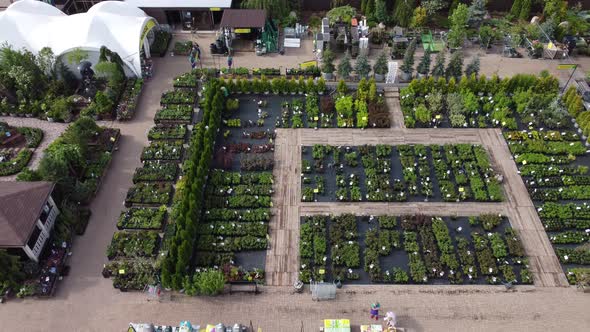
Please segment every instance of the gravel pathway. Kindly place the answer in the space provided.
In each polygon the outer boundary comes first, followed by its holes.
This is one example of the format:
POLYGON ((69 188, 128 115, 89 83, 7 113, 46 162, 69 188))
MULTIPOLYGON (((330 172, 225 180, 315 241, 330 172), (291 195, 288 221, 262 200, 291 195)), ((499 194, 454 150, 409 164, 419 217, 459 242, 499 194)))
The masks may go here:
MULTIPOLYGON (((34 152, 30 162, 27 166, 29 168, 36 169, 47 146, 63 133, 69 124, 64 123, 50 122, 33 118, 18 117, 0 116, 0 121, 8 123, 10 126, 19 127, 31 127, 43 130, 43 138, 39 146, 33 150, 34 152)), ((0 181, 15 181, 17 174, 13 175, 0 177, 0 181)))

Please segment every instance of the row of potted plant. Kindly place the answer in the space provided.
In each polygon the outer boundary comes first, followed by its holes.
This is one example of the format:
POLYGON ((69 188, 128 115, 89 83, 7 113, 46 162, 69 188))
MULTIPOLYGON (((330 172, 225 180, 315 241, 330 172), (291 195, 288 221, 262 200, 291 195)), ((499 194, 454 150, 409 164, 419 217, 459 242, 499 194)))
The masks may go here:
POLYGON ((173 162, 169 162, 157 160, 152 161, 145 161, 142 167, 136 168, 133 177, 133 183, 155 181, 175 181, 178 174, 179 168, 177 164, 173 162))
POLYGON ((299 280, 306 283, 313 281, 326 281, 327 249, 328 244, 326 236, 326 223, 327 217, 323 216, 314 216, 312 217, 304 217, 300 229, 299 251, 300 255, 299 280))
POLYGON ((177 140, 184 139, 186 135, 187 131, 187 127, 183 125, 157 125, 152 127, 148 133, 148 140, 177 140))
POLYGON ((167 214, 167 209, 165 205, 158 208, 131 208, 121 213, 117 223, 117 227, 119 230, 126 229, 136 229, 159 230, 163 228, 167 214))
POLYGON ((182 158, 183 150, 183 140, 167 140, 165 141, 151 141, 149 146, 143 148, 141 156, 141 161, 152 160, 173 160, 177 161, 182 158))
POLYGON ((284 77, 269 79, 265 76, 263 76, 259 79, 255 78, 251 80, 239 78, 237 79, 220 79, 223 85, 225 86, 229 93, 239 93, 249 94, 253 93, 258 94, 267 94, 272 93, 276 95, 281 94, 289 94, 293 95, 298 94, 323 94, 326 90, 325 81, 321 78, 316 81, 309 77, 306 81, 302 75, 297 81, 294 77, 288 80, 284 77))
POLYGON ((188 124, 191 122, 193 111, 193 105, 187 105, 179 104, 177 105, 167 105, 161 109, 156 112, 154 120, 155 124, 188 124))
POLYGON ((142 231, 138 232, 122 231, 116 231, 114 234, 110 244, 107 249, 107 257, 111 260, 117 257, 149 257, 154 256, 158 247, 160 240, 158 233, 155 231, 142 231))
POLYGON ((173 79, 173 87, 176 88, 196 88, 198 84, 198 79, 199 79, 196 74, 192 72, 188 72, 178 76, 173 79))
POLYGON ((168 204, 173 191, 172 185, 170 183, 160 182, 140 182, 135 184, 128 190, 124 206, 129 207, 132 205, 147 205, 151 206, 156 205, 163 205, 168 204))
POLYGON ((433 77, 413 80, 408 86, 400 91, 400 101, 404 115, 406 127, 436 127, 442 125, 449 125, 453 127, 473 127, 477 128, 496 127, 516 129, 518 125, 515 114, 519 115, 520 123, 533 127, 560 128, 566 125, 564 107, 557 96, 558 88, 555 78, 546 75, 538 77, 533 75, 518 75, 500 80, 496 75, 489 80, 484 76, 464 76, 458 81, 453 77, 447 79, 439 77, 436 81, 433 77))
POLYGON ((160 104, 163 106, 173 105, 180 104, 194 105, 196 101, 197 95, 196 91, 193 89, 175 89, 175 90, 164 92, 161 97, 160 104))
POLYGON ((117 117, 118 120, 130 120, 134 115, 137 105, 140 96, 142 91, 144 82, 142 78, 138 78, 136 79, 131 79, 126 82, 125 90, 123 92, 116 109, 117 117))

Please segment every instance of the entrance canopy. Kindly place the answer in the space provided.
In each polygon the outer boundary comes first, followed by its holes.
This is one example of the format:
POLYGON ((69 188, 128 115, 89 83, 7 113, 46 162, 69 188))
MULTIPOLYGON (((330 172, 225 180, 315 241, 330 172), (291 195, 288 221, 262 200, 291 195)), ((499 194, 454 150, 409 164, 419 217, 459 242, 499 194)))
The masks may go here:
POLYGON ((263 28, 265 24, 266 18, 266 10, 250 9, 227 9, 223 11, 223 15, 220 26, 223 28, 263 28))
POLYGON ((57 57, 78 48, 88 51, 97 51, 103 46, 118 54, 122 59, 137 76, 141 76, 140 49, 149 30, 157 25, 154 19, 148 16, 141 10, 124 2, 114 1, 104 1, 93 6, 88 12, 68 16, 56 8, 44 2, 32 0, 21 0, 10 5, 5 12, 0 12, 0 43, 6 43, 16 49, 24 48, 34 53, 38 53, 43 47, 50 47, 57 57))

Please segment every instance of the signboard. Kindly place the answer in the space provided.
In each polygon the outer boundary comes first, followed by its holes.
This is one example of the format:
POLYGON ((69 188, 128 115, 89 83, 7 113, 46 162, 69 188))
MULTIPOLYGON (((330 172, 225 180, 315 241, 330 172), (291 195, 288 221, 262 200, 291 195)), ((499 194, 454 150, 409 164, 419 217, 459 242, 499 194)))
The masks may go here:
POLYGON ((577 65, 578 64, 559 64, 557 67, 558 70, 575 69, 576 69, 577 65))
POLYGON ((251 29, 249 28, 238 28, 234 29, 234 32, 237 33, 250 33, 251 31, 251 29))
POLYGON ((300 68, 305 69, 303 68, 313 67, 318 65, 316 60, 311 60, 313 61, 307 61, 300 64, 300 68))
POLYGON ((155 20, 149 20, 145 25, 141 34, 140 41, 140 48, 144 46, 143 45, 145 38, 150 30, 154 27, 156 26, 156 24, 155 20))
POLYGON ((221 11, 221 8, 217 7, 212 7, 214 8, 210 8, 210 11, 221 11))

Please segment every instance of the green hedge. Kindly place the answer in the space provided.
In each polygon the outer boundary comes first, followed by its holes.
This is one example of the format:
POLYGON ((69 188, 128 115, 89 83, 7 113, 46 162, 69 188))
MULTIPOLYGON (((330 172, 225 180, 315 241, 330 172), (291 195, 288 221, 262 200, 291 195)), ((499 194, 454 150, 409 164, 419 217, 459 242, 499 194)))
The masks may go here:
POLYGON ((201 221, 206 178, 209 173, 211 160, 212 160, 216 134, 221 124, 221 116, 225 99, 221 90, 219 81, 215 79, 207 83, 203 95, 203 119, 195 128, 187 158, 183 166, 185 173, 184 179, 184 188, 178 196, 175 217, 176 231, 169 241, 169 249, 162 265, 161 277, 163 286, 180 290, 183 286, 183 280, 190 272, 191 260, 194 254, 198 231, 198 225, 201 221))

